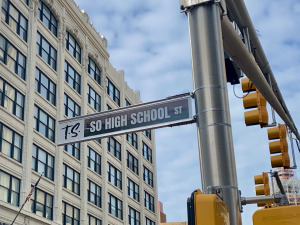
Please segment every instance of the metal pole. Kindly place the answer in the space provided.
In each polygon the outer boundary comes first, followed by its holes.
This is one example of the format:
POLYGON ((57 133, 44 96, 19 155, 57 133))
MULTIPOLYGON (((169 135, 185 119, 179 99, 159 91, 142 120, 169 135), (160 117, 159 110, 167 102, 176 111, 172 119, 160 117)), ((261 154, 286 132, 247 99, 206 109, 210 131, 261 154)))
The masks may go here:
POLYGON ((195 5, 186 11, 188 17, 190 34, 192 65, 194 85, 194 94, 196 107, 199 153, 201 170, 202 186, 204 192, 210 188, 218 186, 222 188, 223 200, 227 205, 229 209, 231 225, 241 225, 240 200, 237 182, 236 167, 233 145, 229 106, 224 60, 224 54, 220 21, 220 10, 217 3, 208 3, 195 5))

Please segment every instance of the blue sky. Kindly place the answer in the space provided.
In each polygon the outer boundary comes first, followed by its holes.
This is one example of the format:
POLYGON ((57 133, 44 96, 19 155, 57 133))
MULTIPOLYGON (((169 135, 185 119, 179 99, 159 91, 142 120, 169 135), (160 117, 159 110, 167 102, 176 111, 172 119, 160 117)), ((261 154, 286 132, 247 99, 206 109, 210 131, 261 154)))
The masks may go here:
MULTIPOLYGON (((179 0, 153 0, 149 1, 129 0, 125 1, 111 0, 75 0, 79 7, 87 12, 96 30, 108 40, 108 50, 110 54, 110 62, 116 69, 125 71, 125 78, 131 88, 141 91, 141 97, 143 102, 155 100, 178 94, 193 91, 189 37, 187 16, 179 11, 179 0)), ((296 125, 300 130, 300 120, 299 116, 300 104, 299 78, 300 64, 300 32, 299 28, 300 14, 300 0, 281 1, 277 0, 246 0, 245 2, 256 30, 283 96, 296 125)), ((158 189, 159 200, 163 203, 168 222, 186 221, 186 200, 194 189, 201 188, 199 159, 196 130, 196 125, 192 124, 178 127, 158 129, 156 133, 156 146, 158 189)), ((257 126, 245 127, 244 122, 242 100, 235 97, 233 93, 233 86, 228 85, 228 90, 231 114, 233 136, 239 187, 243 197, 255 196, 253 176, 271 170, 268 149, 267 131, 257 126)), ((252 225, 252 213, 257 209, 256 205, 246 205, 242 216, 244 225, 252 225)), ((240 85, 236 85, 235 90, 237 95, 242 96, 240 85)), ((296 158, 299 165, 300 154, 296 148, 296 158)), ((278 115, 276 119, 280 122, 278 115)))

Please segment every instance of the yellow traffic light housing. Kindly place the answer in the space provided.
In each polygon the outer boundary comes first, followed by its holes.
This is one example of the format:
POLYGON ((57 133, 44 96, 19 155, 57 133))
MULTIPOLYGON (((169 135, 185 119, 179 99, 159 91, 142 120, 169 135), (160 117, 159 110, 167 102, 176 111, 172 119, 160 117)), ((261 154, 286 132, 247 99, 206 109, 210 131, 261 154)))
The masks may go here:
POLYGON ((270 157, 271 161, 272 168, 276 167, 280 167, 289 168, 290 166, 290 160, 288 152, 288 146, 286 136, 286 129, 285 125, 279 123, 278 127, 269 128, 268 131, 268 138, 269 140, 278 139, 280 139, 272 142, 269 142, 269 146, 270 154, 277 154, 270 157))
POLYGON ((260 184, 262 185, 260 185, 255 187, 256 195, 263 195, 268 196, 270 195, 270 191, 269 182, 268 174, 264 172, 264 173, 260 174, 262 175, 257 175, 254 177, 255 185, 260 184))
POLYGON ((255 91, 256 89, 256 88, 253 84, 249 79, 250 78, 244 77, 246 78, 241 79, 241 84, 243 93, 244 92, 248 92, 255 91))
POLYGON ((254 108, 256 107, 257 109, 252 110, 244 112, 246 126, 261 124, 259 125, 262 127, 267 124, 268 124, 268 114, 266 106, 266 101, 264 97, 257 91, 256 91, 252 93, 249 93, 243 96, 243 104, 245 109, 254 108))
POLYGON ((257 210, 253 215, 253 225, 299 225, 300 223, 300 205, 297 205, 293 206, 284 206, 272 208, 266 208, 257 210))
POLYGON ((256 108, 258 109, 256 109, 247 111, 244 113, 246 126, 261 124, 259 125, 262 127, 267 124, 268 124, 268 114, 266 106, 266 101, 265 99, 249 79, 250 78, 242 78, 241 81, 242 91, 247 94, 243 95, 243 105, 245 109, 256 108))
POLYGON ((189 225, 230 225, 229 218, 229 211, 227 205, 215 194, 204 194, 198 189, 192 193, 191 198, 188 199, 188 215, 189 225))

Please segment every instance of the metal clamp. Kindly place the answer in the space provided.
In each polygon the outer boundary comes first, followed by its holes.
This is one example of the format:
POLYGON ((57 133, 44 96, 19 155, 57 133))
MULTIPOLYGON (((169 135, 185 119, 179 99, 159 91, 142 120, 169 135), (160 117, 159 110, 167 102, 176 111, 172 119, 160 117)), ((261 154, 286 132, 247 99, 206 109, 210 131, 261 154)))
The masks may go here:
POLYGON ((186 11, 192 7, 198 5, 208 3, 218 3, 221 1, 219 0, 180 0, 180 8, 181 12, 185 12, 186 11))

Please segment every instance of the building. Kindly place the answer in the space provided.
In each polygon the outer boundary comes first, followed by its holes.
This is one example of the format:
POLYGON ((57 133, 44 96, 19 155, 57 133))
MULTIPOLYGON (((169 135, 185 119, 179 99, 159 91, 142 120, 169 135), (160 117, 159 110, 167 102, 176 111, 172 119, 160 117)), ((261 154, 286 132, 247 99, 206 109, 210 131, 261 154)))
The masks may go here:
POLYGON ((166 215, 163 210, 163 203, 159 201, 158 200, 158 205, 159 219, 159 223, 162 224, 160 223, 165 223, 167 222, 166 215))
POLYGON ((0 0, 2 7, 0 29, 0 168, 0 223, 10 224, 41 174, 43 175, 36 189, 16 220, 15 225, 44 225, 48 224, 95 225, 141 224, 152 225, 158 224, 156 168, 154 131, 140 132, 63 146, 56 146, 58 121, 76 116, 90 114, 141 102, 139 93, 130 89, 124 79, 124 73, 115 69, 110 63, 107 48, 107 40, 97 32, 91 24, 87 13, 80 10, 73 0, 0 0))
MULTIPOLYGON (((285 191, 290 204, 293 205, 300 205, 300 181, 297 177, 294 171, 296 170, 287 169, 279 168, 275 171, 277 171, 282 184, 283 188, 285 191)), ((280 191, 276 184, 275 187, 275 193, 279 193, 280 191)))

